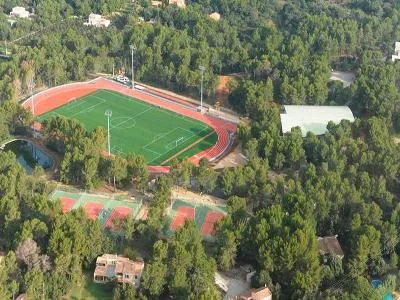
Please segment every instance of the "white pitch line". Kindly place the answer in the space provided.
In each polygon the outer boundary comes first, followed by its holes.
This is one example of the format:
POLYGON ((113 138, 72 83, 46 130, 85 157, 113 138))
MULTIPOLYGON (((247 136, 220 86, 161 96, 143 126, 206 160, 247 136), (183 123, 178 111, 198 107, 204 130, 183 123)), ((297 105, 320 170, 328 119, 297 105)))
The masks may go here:
POLYGON ((145 149, 147 149, 148 146, 158 141, 164 137, 168 135, 178 129, 176 128, 175 128, 170 131, 166 133, 161 136, 159 137, 161 138, 156 139, 149 143, 142 147, 145 149))
POLYGON ((112 128, 119 128, 117 127, 131 120, 136 118, 141 115, 151 110, 153 110, 153 107, 150 107, 144 111, 140 112, 126 120, 121 122, 117 124, 112 126, 112 128))
POLYGON ((70 116, 69 116, 70 118, 80 114, 88 112, 91 109, 93 109, 98 106, 101 105, 107 101, 103 100, 105 99, 99 98, 100 99, 104 102, 97 103, 85 109, 70 116))
POLYGON ((121 100, 129 101, 130 102, 134 102, 139 104, 144 107, 153 106, 153 105, 148 104, 145 102, 141 101, 129 96, 125 96, 126 95, 122 94, 123 96, 121 96, 118 94, 113 93, 107 90, 103 90, 103 91, 108 93, 114 96, 118 96, 121 100))

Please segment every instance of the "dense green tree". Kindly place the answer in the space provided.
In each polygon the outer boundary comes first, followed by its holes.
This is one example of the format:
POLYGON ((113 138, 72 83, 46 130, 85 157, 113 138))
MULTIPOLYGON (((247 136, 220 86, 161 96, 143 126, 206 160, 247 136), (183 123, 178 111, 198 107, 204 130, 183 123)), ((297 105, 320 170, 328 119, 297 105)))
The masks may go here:
POLYGON ((159 241, 154 244, 153 259, 151 263, 147 264, 145 270, 143 274, 143 287, 151 297, 156 297, 160 296, 163 292, 165 288, 167 282, 168 266, 168 244, 161 241, 159 241))
POLYGON ((142 191, 144 191, 147 187, 149 175, 147 165, 145 160, 143 156, 134 154, 135 153, 132 153, 127 155, 127 169, 128 177, 135 181, 138 189, 142 191))
POLYGON ((216 186, 217 176, 218 176, 214 169, 212 169, 209 165, 208 167, 208 162, 206 159, 202 159, 199 164, 199 165, 195 170, 195 177, 200 190, 201 191, 207 193, 212 193, 214 190, 216 186))

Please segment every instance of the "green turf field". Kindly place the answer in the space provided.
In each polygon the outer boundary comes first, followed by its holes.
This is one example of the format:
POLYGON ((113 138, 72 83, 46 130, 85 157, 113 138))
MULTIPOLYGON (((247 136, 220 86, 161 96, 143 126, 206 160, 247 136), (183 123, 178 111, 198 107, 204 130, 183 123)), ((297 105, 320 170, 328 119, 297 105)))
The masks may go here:
POLYGON ((179 160, 183 159, 187 157, 190 157, 194 155, 215 145, 218 139, 218 136, 215 132, 209 136, 202 141, 195 145, 194 146, 178 155, 177 158, 179 160))
MULTIPOLYGON (((107 119, 105 115, 106 110, 112 110, 110 130, 111 134, 111 153, 118 155, 125 155, 131 152, 143 155, 149 164, 157 165, 161 163, 176 153, 195 142, 197 140, 211 132, 212 128, 201 122, 175 113, 146 103, 118 93, 106 90, 100 90, 81 98, 73 101, 39 117, 39 122, 57 115, 76 119, 83 123, 88 131, 92 130, 98 126, 102 126, 107 128, 107 119)), ((203 146, 210 142, 206 139, 196 146, 198 147, 203 146)))

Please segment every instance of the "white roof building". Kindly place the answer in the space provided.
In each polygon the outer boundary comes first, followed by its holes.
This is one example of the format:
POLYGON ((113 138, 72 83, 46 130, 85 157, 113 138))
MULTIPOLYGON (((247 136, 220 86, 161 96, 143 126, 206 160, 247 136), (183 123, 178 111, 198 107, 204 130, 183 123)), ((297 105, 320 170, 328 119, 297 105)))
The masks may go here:
POLYGON ((107 19, 98 14, 91 13, 89 16, 88 21, 89 22, 85 23, 83 24, 89 26, 102 27, 108 27, 110 24, 110 20, 107 19))
POLYGON ((29 18, 29 12, 23 7, 16 6, 18 7, 14 7, 10 13, 10 17, 21 18, 29 18))
POLYGON ((209 16, 212 20, 217 21, 219 21, 221 19, 221 15, 217 12, 215 12, 209 15, 209 16))
POLYGON ((153 0, 152 2, 151 0, 151 5, 154 7, 161 7, 162 5, 162 1, 153 0))
POLYGON ((400 42, 396 42, 395 45, 395 53, 396 54, 392 55, 392 61, 394 62, 396 60, 400 60, 400 42))
POLYGON ((293 127, 300 127, 303 137, 306 136, 307 132, 311 132, 317 135, 321 135, 327 133, 327 124, 331 121, 337 124, 344 120, 354 121, 354 117, 353 114, 348 106, 318 106, 296 105, 284 105, 284 113, 280 114, 281 119, 282 131, 283 133, 290 132, 293 127))
POLYGON ((176 7, 182 8, 186 8, 185 0, 168 0, 168 4, 171 5, 175 4, 176 5, 178 6, 176 7))

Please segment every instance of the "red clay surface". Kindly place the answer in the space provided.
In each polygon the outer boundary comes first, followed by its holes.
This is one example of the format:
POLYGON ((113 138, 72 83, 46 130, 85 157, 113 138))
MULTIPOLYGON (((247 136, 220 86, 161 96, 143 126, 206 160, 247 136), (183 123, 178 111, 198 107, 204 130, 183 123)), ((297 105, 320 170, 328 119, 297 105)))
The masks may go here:
MULTIPOLYGON (((98 78, 89 82, 73 83, 49 89, 34 95, 34 101, 35 115, 37 116, 55 109, 75 99, 80 98, 93 92, 100 89, 106 89, 118 92, 123 94, 140 100, 178 113, 183 115, 200 121, 207 124, 214 129, 218 136, 218 140, 215 145, 197 154, 190 158, 191 162, 197 165, 202 158, 212 161, 222 156, 229 146, 230 142, 230 133, 236 132, 237 126, 232 123, 200 113, 196 111, 194 105, 177 98, 152 90, 147 89, 143 90, 134 90, 110 80, 103 78, 98 78), (145 92, 150 90, 154 95, 145 92)), ((169 167, 153 166, 148 169, 152 172, 157 172, 164 173, 169 171, 169 167)), ((30 98, 22 104, 25 107, 31 109, 32 99, 30 98)))
POLYGON ((209 211, 206 216, 201 228, 201 234, 204 236, 208 236, 213 234, 214 229, 214 225, 225 216, 223 213, 214 211, 209 211))
POLYGON ((195 212, 195 211, 192 207, 182 206, 178 208, 178 209, 173 220, 170 225, 170 230, 173 231, 183 226, 185 222, 186 219, 190 220, 194 220, 195 212))
POLYGON ((96 202, 90 202, 86 203, 83 209, 84 209, 84 211, 88 217, 89 218, 93 220, 97 219, 101 211, 103 210, 104 206, 103 204, 96 202))
POLYGON ((106 222, 105 228, 108 228, 114 231, 119 231, 121 228, 120 224, 121 225, 124 220, 128 218, 128 216, 132 213, 132 209, 131 208, 123 207, 117 206, 119 207, 115 207, 106 222))
POLYGON ((65 197, 61 197, 60 200, 62 208, 62 212, 65 213, 69 212, 75 203, 77 201, 74 199, 65 197))

